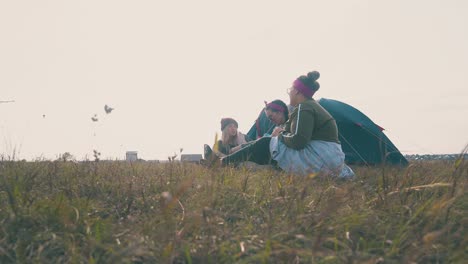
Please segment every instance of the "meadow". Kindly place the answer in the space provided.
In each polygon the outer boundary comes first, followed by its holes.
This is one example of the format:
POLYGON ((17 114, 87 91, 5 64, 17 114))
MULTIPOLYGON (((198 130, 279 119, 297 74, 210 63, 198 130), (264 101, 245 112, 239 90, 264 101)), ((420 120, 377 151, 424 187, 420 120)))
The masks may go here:
POLYGON ((319 175, 300 177, 273 170, 258 170, 243 168, 207 168, 197 164, 174 162, 167 163, 108 161, 44 161, 28 162, 2 159, 0 163, 0 263, 462 263, 467 257, 468 196, 465 190, 468 180, 468 162, 461 157, 455 161, 412 161, 408 167, 352 167, 357 175, 356 179, 345 181, 319 175))

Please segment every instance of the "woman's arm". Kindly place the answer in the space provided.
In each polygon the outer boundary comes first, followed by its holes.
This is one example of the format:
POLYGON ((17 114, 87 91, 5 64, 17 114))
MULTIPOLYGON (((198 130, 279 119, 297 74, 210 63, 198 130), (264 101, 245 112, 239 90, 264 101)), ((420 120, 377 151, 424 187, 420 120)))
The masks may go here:
POLYGON ((288 132, 284 132, 279 135, 279 139, 289 147, 298 150, 304 148, 309 141, 311 137, 314 128, 315 122, 314 113, 309 110, 302 110, 300 104, 297 109, 297 115, 291 120, 291 124, 290 129, 293 131, 288 132))
POLYGON ((242 147, 242 145, 239 145, 230 149, 229 154, 231 154, 241 149, 242 147))

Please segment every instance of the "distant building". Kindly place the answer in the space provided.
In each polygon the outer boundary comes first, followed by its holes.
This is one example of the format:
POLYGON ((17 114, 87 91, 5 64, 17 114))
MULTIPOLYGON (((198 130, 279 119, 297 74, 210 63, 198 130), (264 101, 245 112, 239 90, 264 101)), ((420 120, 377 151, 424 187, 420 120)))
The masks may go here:
POLYGON ((138 156, 137 151, 127 151, 126 154, 126 161, 136 161, 138 160, 138 156))
POLYGON ((181 160, 181 162, 186 162, 199 163, 202 158, 202 155, 200 154, 182 154, 180 158, 181 160))

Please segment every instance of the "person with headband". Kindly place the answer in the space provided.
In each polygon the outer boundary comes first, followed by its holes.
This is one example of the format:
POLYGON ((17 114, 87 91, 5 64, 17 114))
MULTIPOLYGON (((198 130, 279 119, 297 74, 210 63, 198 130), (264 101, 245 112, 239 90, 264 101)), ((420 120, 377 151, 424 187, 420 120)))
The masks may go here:
MULTIPOLYGON (((254 140, 266 136, 270 136, 276 126, 279 126, 284 124, 288 118, 289 113, 287 105, 282 101, 278 99, 269 103, 265 102, 265 106, 252 127, 246 135, 243 134, 237 131, 238 125, 235 119, 229 118, 223 118, 221 121, 222 139, 218 141, 218 153, 215 153, 216 156, 221 156, 230 154, 246 146, 254 140), (235 134, 239 133, 239 135, 235 134)), ((212 155, 213 151, 209 145, 205 144, 204 147, 204 162, 209 163, 212 158, 217 158, 212 155)))
POLYGON ((344 178, 354 177, 354 173, 344 162, 344 156, 338 136, 338 130, 335 119, 321 106, 312 98, 314 94, 321 87, 317 81, 320 76, 319 72, 313 71, 298 77, 287 91, 290 99, 290 105, 295 107, 284 126, 275 128, 270 137, 262 137, 251 144, 232 154, 221 158, 221 165, 237 164, 244 161, 251 161, 260 164, 272 164, 287 172, 302 175, 321 174, 332 175, 344 178))
POLYGON ((265 102, 265 106, 262 110, 249 131, 246 133, 250 140, 255 140, 260 138, 264 136, 270 136, 276 126, 281 126, 287 121, 289 114, 288 106, 281 100, 277 99, 269 103, 265 102))

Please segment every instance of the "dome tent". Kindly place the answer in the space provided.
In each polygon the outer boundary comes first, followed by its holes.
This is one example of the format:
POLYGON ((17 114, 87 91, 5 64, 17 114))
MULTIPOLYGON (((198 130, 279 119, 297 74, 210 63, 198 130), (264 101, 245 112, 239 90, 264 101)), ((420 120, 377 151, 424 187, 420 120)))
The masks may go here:
POLYGON ((383 132, 383 128, 377 125, 364 114, 355 108, 345 103, 335 100, 322 98, 317 102, 330 113, 336 121, 339 133, 339 140, 341 141, 342 149, 345 154, 345 162, 348 164, 358 164, 373 165, 382 164, 401 165, 405 166, 409 163, 396 147, 383 132))
MULTIPOLYGON (((375 165, 383 164, 407 166, 408 162, 405 158, 390 140, 383 132, 383 128, 377 125, 364 114, 355 108, 345 103, 335 100, 323 98, 317 102, 333 116, 336 121, 338 127, 339 137, 345 157, 345 163, 350 164, 375 165)), ((263 136, 265 133, 270 134, 275 125, 266 115, 263 109, 247 134, 251 139, 255 139, 259 136, 263 136)))

